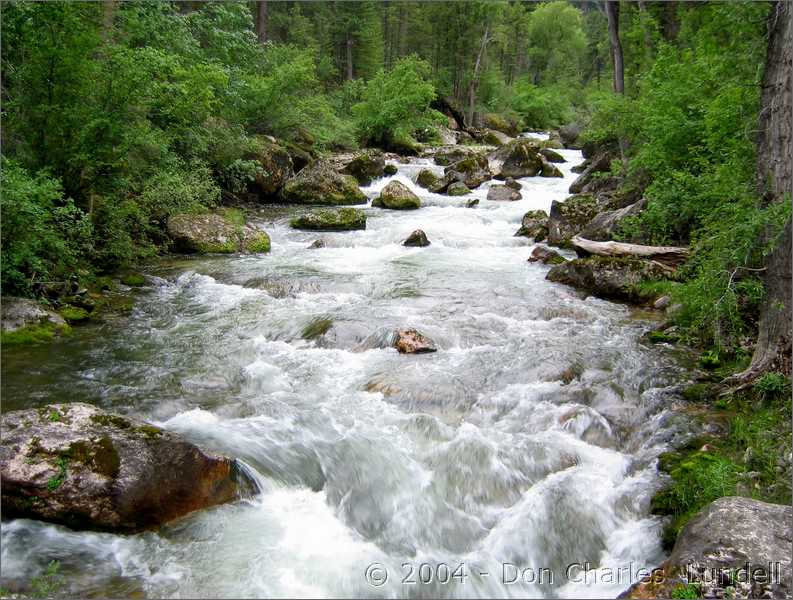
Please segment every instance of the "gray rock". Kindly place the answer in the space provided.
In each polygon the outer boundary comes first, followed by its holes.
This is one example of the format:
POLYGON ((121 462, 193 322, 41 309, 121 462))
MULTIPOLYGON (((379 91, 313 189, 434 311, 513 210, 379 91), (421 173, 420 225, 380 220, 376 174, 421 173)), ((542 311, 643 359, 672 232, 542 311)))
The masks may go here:
POLYGON ((490 186, 487 196, 487 199, 491 201, 516 201, 521 200, 522 196, 521 193, 505 185, 495 184, 490 186))
POLYGON ((573 237, 581 232, 584 228, 599 212, 600 206, 596 198, 588 193, 569 197, 563 202, 553 201, 548 221, 548 242, 554 245, 564 245, 573 237))
POLYGON ((295 176, 287 181, 281 191, 281 196, 284 202, 301 204, 340 205, 366 204, 367 198, 359 188, 357 180, 353 176, 341 174, 335 171, 332 164, 328 161, 318 160, 305 167, 295 176))
POLYGON ((465 205, 466 208, 473 208, 479 205, 479 199, 474 199, 468 200, 465 205))
POLYGON ((563 174, 560 170, 543 156, 541 156, 541 162, 542 168, 540 174, 541 177, 549 178, 553 177, 558 178, 562 178, 563 174))
POLYGON ((535 210, 529 211, 523 215, 520 229, 515 234, 515 236, 522 236, 532 238, 536 241, 544 240, 547 235, 548 230, 547 226, 548 220, 548 215, 543 210, 535 210))
POLYGON ((471 194, 471 190, 463 182, 455 181, 449 185, 446 191, 447 195, 452 196, 459 196, 471 194))
POLYGON ((554 250, 544 246, 536 246, 533 250, 527 262, 540 262, 544 264, 550 264, 555 265, 564 263, 567 260, 554 250))
POLYGON ((508 187, 517 191, 520 191, 522 188, 521 184, 513 178, 509 177, 505 179, 504 184, 508 187))
POLYGON ((45 324, 58 328, 66 328, 67 324, 61 316, 54 312, 43 307, 34 300, 23 298, 4 296, 0 301, 0 330, 4 333, 10 333, 28 327, 45 324))
POLYGON ((0 448, 3 516, 38 519, 63 524, 73 528, 132 532, 154 527, 194 511, 235 499, 252 485, 239 471, 233 460, 207 453, 175 434, 131 418, 106 412, 87 403, 51 404, 42 408, 8 412, 2 415, 3 444, 0 448))
POLYGON ((538 175, 542 168, 542 156, 539 152, 541 147, 535 142, 521 137, 499 148, 490 155, 491 168, 493 168, 499 173, 497 178, 502 179, 511 178, 532 177, 538 175))
POLYGON ((669 295, 663 295, 654 302, 653 307, 658 310, 663 310, 669 306, 671 299, 669 295))
POLYGON ((771 504, 744 497, 725 497, 714 501, 689 521, 680 533, 667 563, 675 573, 693 575, 703 582, 702 597, 721 597, 728 585, 734 587, 738 597, 789 597, 791 593, 791 553, 793 510, 789 505, 771 504), (743 583, 737 580, 739 572, 730 577, 730 570, 746 568, 748 562, 750 574, 755 568, 765 569, 768 574, 766 583, 755 577, 753 582, 743 583), (714 569, 725 577, 708 577, 714 569), (772 566, 769 573, 769 562, 772 566))
POLYGON ((375 149, 366 149, 355 154, 350 161, 342 168, 342 173, 353 176, 362 185, 368 185, 374 179, 384 177, 385 159, 382 151, 375 149))
POLYGON ((643 199, 623 208, 601 212, 594 216, 590 222, 581 230, 580 235, 583 238, 595 241, 607 241, 613 239, 620 225, 626 218, 634 216, 640 213, 645 207, 647 202, 643 199))
POLYGON ((547 148, 543 147, 539 151, 542 156, 549 162, 554 163, 563 163, 567 160, 560 154, 551 148, 547 148))
POLYGON ((607 172, 610 170, 613 156, 608 150, 602 150, 589 161, 585 169, 571 185, 568 191, 572 194, 579 194, 595 190, 586 189, 588 185, 592 183, 596 178, 596 173, 607 172))
POLYGON ((487 157, 480 154, 476 154, 451 164, 445 168, 445 174, 452 177, 454 181, 459 181, 463 183, 468 187, 472 189, 491 179, 492 175, 489 169, 489 163, 487 157))
POLYGON ((639 284, 664 278, 668 273, 662 265, 654 262, 628 258, 618 258, 594 256, 588 258, 571 260, 552 268, 545 277, 550 281, 566 284, 589 292, 598 297, 635 303, 646 302, 652 298, 640 291, 639 284))
POLYGON ((170 216, 167 222, 167 231, 176 251, 187 253, 200 253, 268 252, 270 248, 270 240, 268 235, 262 230, 247 224, 242 225, 232 222, 221 214, 213 213, 198 214, 188 213, 181 213, 170 216))
POLYGON ((372 202, 372 207, 377 207, 398 210, 406 210, 417 209, 421 207, 421 199, 406 186, 398 181, 392 179, 382 190, 380 196, 372 202))

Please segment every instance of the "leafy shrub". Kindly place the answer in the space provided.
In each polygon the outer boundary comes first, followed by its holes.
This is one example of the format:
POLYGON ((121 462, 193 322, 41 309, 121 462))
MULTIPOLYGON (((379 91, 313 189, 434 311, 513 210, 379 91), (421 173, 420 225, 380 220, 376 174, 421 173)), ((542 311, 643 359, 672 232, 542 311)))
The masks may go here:
POLYGON ((435 97, 435 88, 429 80, 430 69, 429 64, 415 56, 409 56, 398 61, 390 71, 379 70, 373 79, 368 82, 362 94, 362 101, 353 107, 353 111, 360 137, 370 143, 389 145, 397 141, 401 143, 410 143, 417 131, 445 122, 445 117, 428 106, 435 97))
POLYGON ((91 248, 91 223, 81 211, 75 207, 70 199, 64 199, 59 181, 42 172, 32 175, 15 161, 2 157, 0 174, 2 225, 2 286, 4 294, 29 294, 34 281, 66 280, 85 264, 85 251, 91 248))
POLYGON ((510 108, 516 112, 522 119, 526 127, 534 129, 545 129, 563 124, 569 121, 572 117, 571 107, 568 93, 560 88, 537 87, 530 82, 527 76, 517 81, 514 87, 514 94, 511 100, 510 108))

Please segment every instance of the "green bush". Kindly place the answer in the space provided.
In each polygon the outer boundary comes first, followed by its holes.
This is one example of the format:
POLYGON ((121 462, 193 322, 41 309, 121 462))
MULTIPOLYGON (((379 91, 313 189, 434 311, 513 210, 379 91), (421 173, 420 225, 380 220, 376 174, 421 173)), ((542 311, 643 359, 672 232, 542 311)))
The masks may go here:
POLYGON ((430 67, 426 62, 414 56, 409 56, 398 61, 394 67, 387 72, 381 69, 367 84, 362 94, 362 101, 352 107, 360 137, 370 143, 389 146, 396 142, 405 145, 410 144, 417 132, 445 122, 445 117, 428 106, 435 97, 435 87, 429 80, 430 67))
POLYGON ((40 281, 59 281, 68 279, 86 264, 86 252, 91 250, 91 223, 82 212, 74 206, 71 200, 63 197, 60 182, 43 172, 32 175, 13 160, 2 158, 0 173, 0 210, 2 214, 2 286, 4 294, 27 295, 31 293, 33 283, 40 281))

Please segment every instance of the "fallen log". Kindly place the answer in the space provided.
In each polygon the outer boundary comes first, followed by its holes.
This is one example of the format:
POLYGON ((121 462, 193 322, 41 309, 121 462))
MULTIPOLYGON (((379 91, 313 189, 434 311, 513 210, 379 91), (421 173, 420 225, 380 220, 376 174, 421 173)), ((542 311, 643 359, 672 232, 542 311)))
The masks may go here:
POLYGON ((689 248, 683 247, 661 246, 649 246, 611 241, 597 242, 576 236, 571 239, 571 243, 578 256, 582 258, 592 255, 616 257, 628 257, 652 260, 667 266, 675 267, 686 261, 690 254, 689 248))

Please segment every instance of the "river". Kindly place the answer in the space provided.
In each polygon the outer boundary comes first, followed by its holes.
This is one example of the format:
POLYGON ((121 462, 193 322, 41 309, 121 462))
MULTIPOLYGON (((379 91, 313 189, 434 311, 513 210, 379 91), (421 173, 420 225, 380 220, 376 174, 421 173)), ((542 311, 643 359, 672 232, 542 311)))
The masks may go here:
MULTIPOLYGON (((470 196, 454 198, 429 193, 412 182, 421 167, 443 171, 426 158, 399 165, 395 177, 421 196, 424 207, 414 212, 367 208, 366 231, 314 234, 288 228, 289 207, 266 209, 255 215, 273 238, 270 255, 172 259, 152 265, 130 315, 75 329, 73 336, 44 347, 3 351, 3 410, 56 401, 86 401, 152 421, 206 447, 241 459, 261 488, 256 497, 197 513, 154 532, 128 536, 81 532, 25 519, 2 523, 2 576, 5 581, 30 579, 51 560, 59 560, 67 592, 80 596, 153 597, 381 597, 613 597, 633 583, 623 570, 654 566, 663 560, 660 520, 649 515, 649 500, 659 484, 654 458, 678 432, 679 423, 668 409, 682 372, 668 350, 641 342, 654 317, 633 308, 593 298, 544 279, 548 267, 527 262, 532 243, 514 235, 526 210, 549 209, 552 200, 565 198, 581 152, 562 149, 564 179, 523 178, 521 202, 487 202, 488 181, 470 196), (386 345, 391 330, 412 326, 436 341, 435 354, 401 355, 386 345), (432 243, 428 248, 403 248, 402 239, 420 227, 432 243), (477 208, 464 207, 472 197, 481 199, 477 208), (584 575, 576 565, 586 563, 594 569, 584 575), (321 236, 325 248, 307 248, 321 236)), ((384 178, 363 189, 372 198, 391 178, 384 178)))

